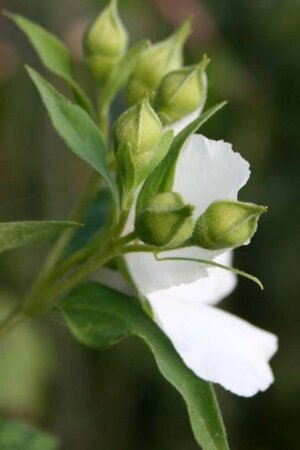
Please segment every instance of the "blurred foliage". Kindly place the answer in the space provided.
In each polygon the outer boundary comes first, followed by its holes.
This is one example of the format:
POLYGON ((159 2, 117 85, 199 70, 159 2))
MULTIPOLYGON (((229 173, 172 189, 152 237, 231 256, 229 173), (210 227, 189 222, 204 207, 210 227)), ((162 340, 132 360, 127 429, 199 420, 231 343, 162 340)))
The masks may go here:
POLYGON ((37 450, 41 449, 46 450, 57 450, 58 443, 55 438, 53 438, 47 434, 35 430, 35 429, 21 423, 13 421, 0 421, 0 430, 1 436, 0 440, 1 450, 37 450))
MULTIPOLYGON (((299 198, 299 134, 298 116, 300 92, 300 2, 296 0, 192 0, 120 0, 122 13, 133 40, 146 36, 154 40, 163 38, 191 12, 194 17, 194 35, 188 42, 188 61, 198 61, 205 51, 212 59, 209 69, 209 105, 226 98, 230 104, 201 130, 211 138, 228 140, 252 165, 252 180, 242 192, 241 199, 269 205, 270 212, 262 218, 259 231, 250 248, 242 248, 237 252, 235 265, 257 275, 264 281, 265 291, 261 294, 254 285, 241 278, 237 291, 223 305, 254 323, 279 335, 280 351, 273 363, 276 382, 267 392, 252 399, 240 399, 222 390, 218 390, 233 449, 277 450, 298 448, 297 430, 300 411, 300 343, 299 322, 300 312, 298 271, 300 203, 299 198)), ((193 440, 184 408, 178 396, 160 377, 151 357, 138 342, 132 339, 105 353, 87 350, 75 344, 59 318, 52 318, 34 330, 29 323, 0 345, 0 410, 3 415, 27 419, 36 424, 42 424, 61 437, 62 449, 83 450, 95 449, 108 450, 160 449, 193 450, 197 448, 193 440), (58 362, 53 366, 53 354, 58 362)), ((88 169, 67 152, 52 130, 40 101, 23 68, 24 60, 40 68, 38 61, 23 35, 5 18, 0 19, 0 220, 67 218, 89 176, 88 169)), ((80 61, 82 33, 87 23, 105 2, 98 0, 4 0, 4 7, 33 19, 57 33, 71 49, 75 59, 80 61)), ((14 304, 10 298, 23 295, 45 254, 46 248, 42 247, 39 253, 24 249, 0 257, 1 305, 14 304)), ((78 64, 77 76, 89 90, 90 81, 82 65, 78 64)), ((90 212, 91 218, 97 210, 99 223, 104 219, 104 203, 90 212)), ((117 99, 113 115, 118 116, 122 99, 117 99)), ((53 77, 58 88, 67 88, 53 77)))

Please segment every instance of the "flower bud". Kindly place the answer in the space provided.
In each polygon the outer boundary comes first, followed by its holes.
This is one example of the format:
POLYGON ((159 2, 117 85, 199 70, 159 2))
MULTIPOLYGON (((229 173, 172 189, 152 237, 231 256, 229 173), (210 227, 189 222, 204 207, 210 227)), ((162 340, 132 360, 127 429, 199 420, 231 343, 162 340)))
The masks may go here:
POLYGON ((162 193, 155 196, 149 200, 143 209, 137 211, 137 215, 135 225, 135 230, 139 238, 145 243, 149 245, 160 247, 174 248, 180 245, 188 239, 192 235, 194 224, 192 216, 194 207, 185 203, 178 193, 169 192, 171 193, 162 193))
POLYGON ((109 74, 112 69, 118 62, 126 51, 128 40, 127 33, 119 17, 117 9, 117 0, 111 0, 110 4, 107 7, 98 17, 86 33, 84 40, 84 46, 88 64, 93 75, 98 81, 103 81, 109 74))
POLYGON ((233 248, 238 247, 247 242, 256 232, 259 216, 266 211, 268 208, 250 203, 246 203, 233 201, 214 201, 207 209, 204 214, 199 217, 196 223, 192 239, 193 243, 198 246, 212 250, 217 250, 225 248, 233 248))
POLYGON ((176 32, 167 39, 156 44, 152 45, 143 52, 129 82, 127 89, 127 103, 130 105, 135 103, 143 98, 147 95, 152 95, 157 89, 161 81, 166 74, 171 71, 177 69, 182 66, 183 60, 183 45, 191 31, 191 25, 190 20, 186 20, 176 32))
POLYGON ((163 124, 166 125, 170 125, 198 109, 203 107, 206 100, 206 90, 207 82, 205 69, 209 61, 206 56, 205 56, 202 62, 195 66, 185 67, 167 74, 162 81, 155 96, 154 106, 160 117, 163 124))
MULTIPOLYGON (((159 143, 163 132, 161 123, 157 115, 150 105, 148 99, 145 99, 130 108, 121 115, 116 122, 113 130, 115 146, 118 160, 118 153, 121 148, 126 152, 128 148, 128 158, 132 159, 132 163, 135 170, 136 178, 136 184, 143 180, 145 174, 151 166, 154 160, 158 157, 157 152, 159 152, 159 143), (124 143, 127 146, 124 148, 124 143)), ((126 155, 122 155, 122 159, 126 158, 126 155)))

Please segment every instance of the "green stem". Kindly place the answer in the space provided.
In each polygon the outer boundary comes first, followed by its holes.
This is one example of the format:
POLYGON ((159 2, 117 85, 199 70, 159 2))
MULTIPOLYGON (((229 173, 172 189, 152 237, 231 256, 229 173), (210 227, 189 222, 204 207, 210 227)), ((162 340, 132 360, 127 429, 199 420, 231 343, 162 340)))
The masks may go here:
MULTIPOLYGON (((35 290, 38 285, 47 277, 61 257, 69 244, 74 235, 76 230, 70 229, 62 233, 48 256, 45 263, 42 268, 34 285, 32 290, 35 290)), ((91 202, 99 190, 101 179, 98 174, 93 174, 90 180, 86 190, 79 203, 72 215, 70 220, 77 222, 81 221, 84 213, 91 202)))
POLYGON ((137 238, 135 231, 133 231, 125 236, 120 238, 116 241, 116 246, 121 247, 122 247, 127 244, 131 242, 137 238))
POLYGON ((109 235, 109 231, 106 229, 104 229, 99 231, 89 243, 83 248, 74 253, 68 258, 61 263, 55 270, 52 275, 51 279, 55 280, 64 275, 69 271, 92 256, 93 252, 94 254, 96 249, 98 253, 103 246, 106 241, 109 235))
POLYGON ((109 261, 119 255, 118 250, 111 246, 107 246, 107 248, 100 253, 95 255, 71 274, 68 278, 62 280, 58 283, 51 284, 45 291, 41 291, 38 297, 32 297, 32 305, 27 305, 25 312, 27 315, 33 317, 41 314, 47 311, 57 298, 62 296, 72 289, 91 275, 98 269, 104 265, 109 261))
POLYGON ((100 130, 102 131, 102 135, 105 141, 107 142, 109 139, 109 125, 110 121, 109 116, 109 110, 105 108, 106 109, 100 109, 99 112, 98 122, 100 130))
POLYGON ((102 135, 106 143, 107 145, 109 141, 110 119, 110 102, 105 101, 104 97, 102 93, 102 90, 99 89, 98 96, 98 125, 102 133, 102 135))
POLYGON ((23 320, 23 314, 21 313, 22 305, 18 304, 7 316, 0 324, 0 338, 6 335, 7 334, 17 325, 23 320))

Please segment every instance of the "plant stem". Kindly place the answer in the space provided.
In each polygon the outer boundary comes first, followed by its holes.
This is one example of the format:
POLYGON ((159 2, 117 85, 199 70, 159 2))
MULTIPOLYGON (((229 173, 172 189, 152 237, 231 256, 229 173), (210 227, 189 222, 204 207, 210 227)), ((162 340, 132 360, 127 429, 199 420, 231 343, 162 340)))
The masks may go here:
POLYGON ((108 142, 109 138, 109 110, 106 108, 102 109, 101 107, 99 110, 98 122, 99 126, 99 127, 102 132, 102 135, 105 141, 108 142))
POLYGON ((135 231, 132 232, 120 238, 116 241, 116 246, 122 246, 131 242, 135 239, 137 238, 135 231))
MULTIPOLYGON (((52 270, 63 254, 66 248, 70 242, 76 230, 70 229, 62 233, 50 253, 38 276, 35 285, 39 285, 41 281, 45 279, 52 270)), ((98 174, 93 174, 90 180, 85 192, 82 197, 78 205, 72 215, 70 220, 77 222, 81 221, 84 213, 91 202, 99 190, 99 187, 101 179, 98 174)))
POLYGON ((62 280, 58 283, 54 283, 45 287, 45 291, 41 290, 38 296, 32 297, 30 302, 26 306, 25 313, 29 316, 37 316, 47 311, 57 298, 67 293, 71 289, 91 275, 99 268, 101 267, 109 261, 119 255, 119 251, 109 244, 101 253, 96 254, 76 270, 67 278, 62 280))
POLYGON ((0 324, 0 338, 6 335, 6 334, 23 320, 23 315, 21 312, 22 305, 18 304, 7 316, 0 324))
POLYGON ((89 243, 83 248, 74 253, 68 258, 61 263, 54 271, 51 278, 55 280, 64 275, 70 270, 86 260, 94 254, 96 248, 98 253, 103 246, 103 244, 109 236, 109 231, 106 229, 104 229, 99 231, 89 243))
POLYGON ((99 89, 98 94, 98 125, 102 133, 102 135, 106 143, 107 145, 109 141, 110 119, 110 102, 105 101, 102 91, 103 91, 103 89, 99 89))

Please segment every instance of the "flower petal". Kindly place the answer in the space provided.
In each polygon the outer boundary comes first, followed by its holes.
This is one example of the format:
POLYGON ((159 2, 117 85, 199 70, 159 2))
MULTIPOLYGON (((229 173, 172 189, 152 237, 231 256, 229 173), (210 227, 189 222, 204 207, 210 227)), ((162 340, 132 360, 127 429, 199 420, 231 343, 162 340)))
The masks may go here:
POLYGON ((149 297, 156 321, 170 339, 187 366, 197 375, 205 380, 220 384, 225 388, 238 395, 248 397, 254 396, 257 392, 266 390, 273 381, 273 375, 268 362, 277 350, 277 338, 272 334, 258 328, 239 318, 211 306, 206 306, 197 302, 183 300, 172 295, 162 301, 153 293, 149 297))
MULTIPOLYGON (((218 303, 232 292, 236 286, 237 282, 237 276, 231 272, 223 269, 206 266, 208 275, 188 284, 184 284, 179 286, 173 286, 168 289, 159 290, 155 292, 155 300, 159 299, 163 301, 167 298, 174 296, 183 299, 198 302, 204 304, 209 304, 214 305, 218 303)), ((224 265, 230 266, 232 261, 232 251, 227 251, 213 260, 224 265)))
MULTIPOLYGON (((154 291, 170 288, 172 286, 180 285, 184 283, 189 283, 206 276, 208 274, 205 266, 191 262, 181 261, 157 261, 154 257, 152 253, 141 252, 137 253, 128 253, 125 257, 129 270, 139 291, 145 295, 154 291)), ((194 247, 173 251, 169 251, 167 256, 175 256, 195 258, 201 258, 203 252, 198 248, 194 247)))
POLYGON ((250 175, 249 166, 248 162, 243 159, 240 154, 233 151, 231 144, 220 141, 211 140, 201 135, 194 134, 188 141, 181 153, 178 160, 174 185, 174 191, 178 192, 190 203, 196 207, 195 213, 196 217, 203 213, 210 204, 216 200, 227 199, 236 200, 239 189, 245 185, 250 175))

